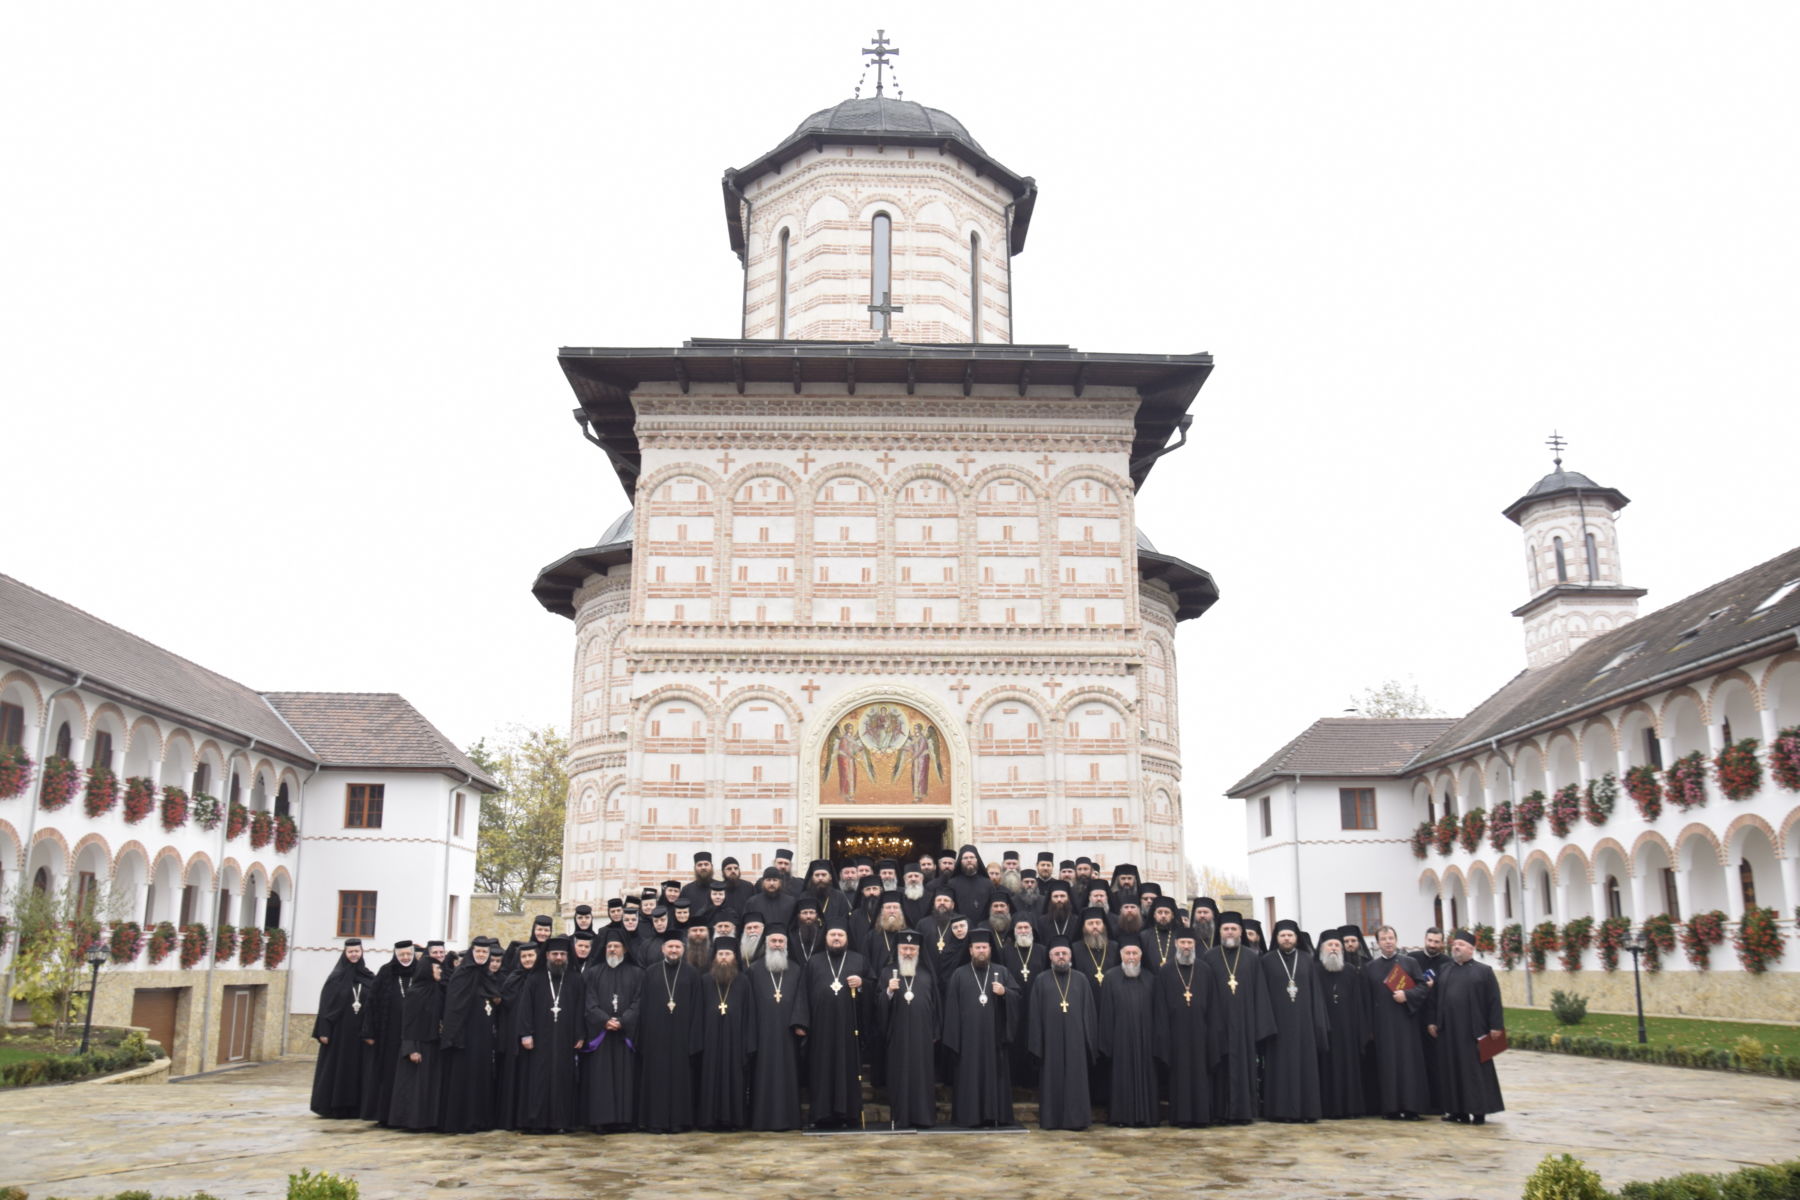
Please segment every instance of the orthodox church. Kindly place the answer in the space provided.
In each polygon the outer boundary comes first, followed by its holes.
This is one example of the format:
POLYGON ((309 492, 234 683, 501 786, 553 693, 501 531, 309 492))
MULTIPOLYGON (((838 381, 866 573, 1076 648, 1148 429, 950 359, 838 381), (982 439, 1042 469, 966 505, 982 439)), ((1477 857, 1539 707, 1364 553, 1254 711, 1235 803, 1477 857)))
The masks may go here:
POLYGON ((570 619, 574 636, 569 799, 561 895, 565 908, 685 874, 696 850, 735 856, 750 877, 785 849, 810 857, 906 856, 964 843, 1128 863, 1171 888, 1187 886, 1174 644, 1177 622, 1201 616, 1219 596, 1209 573, 1156 548, 1136 525, 1137 496, 1159 456, 1184 442, 1212 356, 1093 353, 1015 340, 1011 263, 1025 248, 1039 192, 948 113, 888 93, 881 73, 891 49, 877 39, 875 92, 822 108, 722 182, 724 234, 743 271, 740 337, 691 339, 669 349, 565 347, 558 357, 576 398, 575 420, 629 504, 592 545, 572 550, 539 572, 533 591, 544 609, 570 619))

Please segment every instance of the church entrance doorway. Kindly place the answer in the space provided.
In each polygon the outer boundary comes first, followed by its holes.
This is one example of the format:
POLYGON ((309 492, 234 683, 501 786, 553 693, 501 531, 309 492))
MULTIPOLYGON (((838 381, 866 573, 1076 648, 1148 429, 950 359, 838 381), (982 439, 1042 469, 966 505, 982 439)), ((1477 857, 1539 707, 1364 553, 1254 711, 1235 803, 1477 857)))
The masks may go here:
POLYGON ((955 849, 949 821, 887 820, 861 818, 853 820, 827 818, 821 822, 821 845, 828 847, 828 855, 837 862, 863 855, 875 860, 890 858, 900 862, 915 861, 924 853, 933 853, 946 846, 955 849))

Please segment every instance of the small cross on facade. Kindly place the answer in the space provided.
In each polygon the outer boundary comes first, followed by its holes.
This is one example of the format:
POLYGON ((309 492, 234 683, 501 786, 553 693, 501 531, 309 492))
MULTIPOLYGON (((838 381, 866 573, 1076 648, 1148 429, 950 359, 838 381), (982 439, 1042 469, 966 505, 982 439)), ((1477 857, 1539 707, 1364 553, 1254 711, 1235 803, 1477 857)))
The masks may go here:
POLYGON ((722 697, 722 688, 727 685, 728 680, 722 677, 716 677, 708 683, 715 688, 716 697, 722 697))
POLYGON ((892 465, 896 460, 891 454, 884 450, 883 454, 875 460, 882 464, 884 475, 888 472, 892 465))
POLYGON ((1056 680, 1052 679, 1043 683, 1044 687, 1049 690, 1053 699, 1055 698, 1058 689, 1065 685, 1056 680))
POLYGON ((804 452, 797 460, 802 466, 803 475, 809 475, 810 471, 810 466, 817 460, 812 457, 809 452, 804 452))
POLYGON ((717 460, 720 464, 722 472, 729 475, 734 460, 727 449, 717 460))
POLYGON ((1049 479, 1050 471, 1054 464, 1054 459, 1046 454, 1037 461, 1044 471, 1044 478, 1049 479))
POLYGON ((809 704, 814 701, 816 691, 821 690, 821 686, 816 684, 810 677, 807 682, 799 689, 806 692, 809 704))
POLYGON ((969 468, 976 460, 975 458, 965 455, 954 460, 962 466, 962 473, 966 478, 969 474, 969 468))
POLYGON ((891 292, 883 291, 880 302, 867 305, 867 311, 881 315, 881 341, 892 341, 891 335, 893 314, 904 312, 904 306, 891 303, 891 292))
POLYGON ((966 703, 966 698, 965 693, 970 689, 971 685, 968 685, 963 679, 958 679, 949 689, 957 694, 959 704, 966 703))

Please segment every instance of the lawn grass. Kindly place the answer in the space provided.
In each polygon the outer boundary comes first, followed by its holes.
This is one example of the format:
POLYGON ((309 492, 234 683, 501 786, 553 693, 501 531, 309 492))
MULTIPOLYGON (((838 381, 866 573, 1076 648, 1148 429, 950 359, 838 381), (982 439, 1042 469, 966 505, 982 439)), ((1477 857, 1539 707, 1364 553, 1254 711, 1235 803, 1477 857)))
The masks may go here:
MULTIPOLYGON (((1730 1049, 1740 1037, 1755 1038, 1768 1050, 1789 1057, 1800 1056, 1800 1025, 1762 1024, 1646 1015, 1645 1026, 1650 1045, 1730 1049)), ((1594 1037, 1623 1042, 1637 1042, 1636 1016, 1589 1013, 1579 1025, 1562 1025, 1546 1009, 1509 1007, 1505 1010, 1508 1031, 1594 1037)))

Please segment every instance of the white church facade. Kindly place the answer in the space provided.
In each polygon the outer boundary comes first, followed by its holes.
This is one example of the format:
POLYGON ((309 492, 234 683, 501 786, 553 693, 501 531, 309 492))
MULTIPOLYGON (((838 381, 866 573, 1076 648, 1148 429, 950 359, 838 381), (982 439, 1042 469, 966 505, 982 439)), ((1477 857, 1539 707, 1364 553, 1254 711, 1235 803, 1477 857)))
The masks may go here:
POLYGON ((1585 992, 1602 1008, 1631 1008, 1630 959, 1617 948, 1626 931, 1649 929, 1659 972, 1645 1000, 1651 1010, 1791 1020, 1800 1005, 1800 549, 1788 551, 1641 618, 1635 608, 1644 591, 1624 584, 1616 522, 1627 497, 1558 466, 1504 511, 1522 530, 1530 599, 1515 612, 1524 624, 1528 668, 1461 719, 1329 719, 1317 721, 1227 791, 1245 806, 1251 889, 1267 912, 1299 918, 1303 926, 1394 924, 1409 945, 1429 926, 1484 925, 1492 935, 1509 1000, 1522 997, 1534 933, 1544 962, 1543 986, 1585 992), (1765 970, 1746 970, 1739 941, 1765 970), (1781 957, 1764 961, 1757 946, 1782 948, 1781 957))
POLYGON ((1137 527, 1138 492, 1212 370, 1210 355, 1095 354, 1013 341, 1011 260, 1025 245, 1038 187, 991 156, 953 116, 880 94, 816 112, 775 148, 723 179, 728 242, 743 264, 742 336, 658 349, 564 348, 559 358, 579 404, 574 415, 632 505, 597 541, 544 567, 533 589, 542 606, 574 623, 570 789, 561 899, 567 908, 685 875, 695 850, 735 855, 750 876, 786 847, 805 861, 869 848, 910 855, 965 843, 1131 863, 1172 889, 1186 884, 1174 633, 1218 598, 1209 574, 1153 547, 1137 527))

